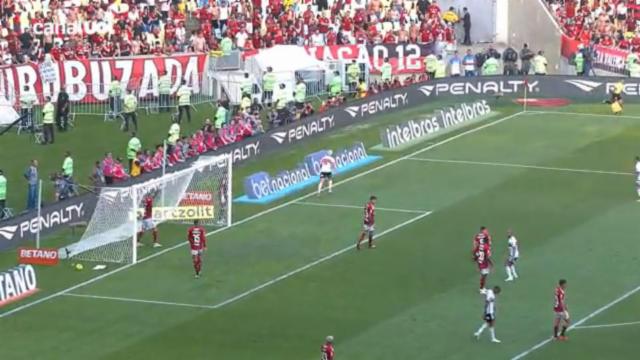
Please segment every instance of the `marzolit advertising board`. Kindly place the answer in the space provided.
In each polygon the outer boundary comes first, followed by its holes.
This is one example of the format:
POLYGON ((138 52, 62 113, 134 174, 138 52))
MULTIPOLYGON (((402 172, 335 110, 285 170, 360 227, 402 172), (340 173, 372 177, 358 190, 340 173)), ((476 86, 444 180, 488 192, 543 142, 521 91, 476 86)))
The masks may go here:
MULTIPOLYGON (((231 154, 234 164, 255 159, 267 154, 350 125, 366 121, 377 115, 391 113, 418 106, 440 99, 453 98, 467 99, 471 97, 486 98, 500 96, 509 99, 524 98, 526 88, 528 98, 564 98, 580 101, 600 101, 609 98, 614 85, 623 78, 607 77, 543 76, 516 77, 494 76, 490 77, 451 78, 425 82, 375 95, 349 103, 343 107, 332 109, 299 122, 274 129, 266 133, 235 143, 205 155, 231 154)), ((45 206, 42 211, 42 235, 50 234, 73 222, 89 220, 97 202, 95 195, 85 194, 64 201, 45 206)), ((12 249, 22 246, 24 242, 35 237, 39 223, 35 212, 31 212, 0 222, 0 251, 12 249)), ((640 101, 640 80, 625 78, 624 99, 628 102, 640 101)), ((159 176, 159 172, 154 172, 117 185, 127 186, 159 176)), ((176 171, 190 165, 192 160, 173 167, 170 171, 176 171)))

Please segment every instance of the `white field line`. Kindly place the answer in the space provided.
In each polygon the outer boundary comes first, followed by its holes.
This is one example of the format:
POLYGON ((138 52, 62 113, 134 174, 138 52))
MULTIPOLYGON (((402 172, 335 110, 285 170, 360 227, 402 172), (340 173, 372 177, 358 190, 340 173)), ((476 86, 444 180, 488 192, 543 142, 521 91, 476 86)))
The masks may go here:
POLYGON ((533 111, 529 110, 526 114, 541 114, 564 115, 574 115, 594 117, 604 117, 619 118, 632 119, 636 119, 640 120, 640 116, 626 115, 601 114, 585 113, 572 112, 552 111, 533 111))
MULTIPOLYGON (((187 241, 172 246, 138 260, 137 264, 128 264, 115 269, 57 292, 24 304, 7 311, 0 313, 0 318, 6 317, 55 298, 64 294, 75 290, 96 282, 130 268, 135 265, 152 259, 186 245, 187 241)), ((465 136, 499 124, 525 113, 521 111, 468 130, 455 135, 406 155, 382 164, 378 166, 344 179, 335 183, 334 187, 347 183, 395 164, 424 152, 448 143, 465 136)), ((227 227, 218 229, 207 234, 209 236, 245 223, 300 201, 314 196, 317 192, 313 191, 312 192, 245 218, 233 223, 227 227)))
POLYGON ((574 330, 587 329, 607 328, 616 327, 626 326, 639 325, 640 321, 633 321, 635 322, 614 323, 610 324, 592 325, 586 325, 574 327, 574 330))
MULTIPOLYGON (((162 301, 149 300, 130 298, 105 296, 70 293, 65 293, 64 296, 69 296, 95 299, 151 304, 211 309, 217 309, 246 297, 258 291, 268 287, 338 256, 350 250, 355 250, 354 243, 348 246, 316 260, 286 273, 242 293, 219 303, 215 305, 203 305, 162 301)), ((431 211, 427 211, 404 222, 394 226, 384 231, 377 235, 378 240, 384 236, 392 232, 419 220, 431 214, 431 211)))
POLYGON ((93 299, 108 300, 126 302, 142 303, 147 304, 164 305, 173 306, 194 308, 209 309, 213 309, 214 307, 210 305, 202 305, 186 303, 182 303, 163 301, 149 300, 130 298, 118 297, 104 296, 84 294, 70 293, 65 293, 64 296, 93 299))
MULTIPOLYGON (((302 205, 322 207, 329 207, 338 208, 353 209, 364 210, 364 206, 349 205, 337 204, 331 204, 311 202, 303 202, 298 202, 295 204, 302 205)), ((417 210, 405 209, 391 208, 377 207, 376 205, 376 210, 392 212, 404 213, 421 214, 429 212, 425 210, 417 210)))
MULTIPOLYGON (((612 307, 631 296, 640 291, 640 286, 639 286, 625 293, 619 297, 594 311, 578 321, 569 327, 568 330, 572 330, 580 327, 582 324, 596 316, 612 307)), ((549 343, 554 339, 550 338, 542 341, 512 358, 511 360, 518 360, 523 358, 527 356, 533 352, 543 347, 549 343)))
POLYGON ((408 160, 428 162, 444 163, 459 164, 478 165, 502 167, 520 168, 564 172, 595 174, 631 176, 635 174, 628 172, 608 171, 604 170, 584 169, 554 167, 531 165, 496 162, 484 162, 478 161, 456 160, 438 159, 426 158, 419 158, 414 157, 406 159, 408 160))
MULTIPOLYGON (((219 303, 214 306, 216 309, 235 302, 244 298, 254 293, 288 278, 338 256, 350 250, 356 251, 355 248, 355 243, 348 246, 296 269, 275 278, 242 293, 219 303)), ((381 237, 403 227, 413 223, 431 214, 432 212, 428 211, 390 228, 377 235, 376 239, 380 240, 381 237)))

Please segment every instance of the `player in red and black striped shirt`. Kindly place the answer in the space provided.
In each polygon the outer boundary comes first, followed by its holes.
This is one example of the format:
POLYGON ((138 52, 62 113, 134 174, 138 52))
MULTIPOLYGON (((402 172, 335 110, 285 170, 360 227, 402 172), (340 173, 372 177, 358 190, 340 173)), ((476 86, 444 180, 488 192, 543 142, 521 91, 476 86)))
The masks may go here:
POLYGON ((204 228, 199 225, 199 221, 195 220, 193 226, 188 229, 188 240, 190 247, 195 273, 195 277, 198 278, 200 277, 202 262, 202 253, 207 249, 206 238, 206 232, 204 228))
POLYGON ((570 323, 570 319, 569 315, 568 308, 565 302, 565 293, 567 282, 565 279, 560 279, 558 285, 555 290, 554 299, 554 311, 555 315, 554 324, 554 339, 563 341, 568 339, 565 335, 567 329, 570 323), (561 330, 559 335, 559 328, 561 324, 562 326, 561 330))
POLYGON ((335 353, 333 345, 333 336, 327 336, 325 343, 322 345, 321 350, 321 360, 334 360, 334 355, 335 353))
POLYGON ((377 197, 375 196, 371 196, 369 202, 368 201, 364 208, 364 213, 363 228, 361 232, 356 246, 357 250, 360 250, 360 245, 368 234, 368 248, 375 248, 373 241, 375 218, 375 208, 377 197))

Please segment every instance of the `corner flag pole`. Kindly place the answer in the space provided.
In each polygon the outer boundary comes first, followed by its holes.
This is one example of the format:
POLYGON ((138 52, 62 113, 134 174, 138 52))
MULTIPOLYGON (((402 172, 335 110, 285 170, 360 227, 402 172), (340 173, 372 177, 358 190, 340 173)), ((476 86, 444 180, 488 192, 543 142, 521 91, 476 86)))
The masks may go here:
POLYGON ((37 213, 38 225, 36 235, 36 248, 40 249, 40 236, 42 224, 41 214, 42 202, 42 180, 40 179, 38 183, 37 207, 37 213))

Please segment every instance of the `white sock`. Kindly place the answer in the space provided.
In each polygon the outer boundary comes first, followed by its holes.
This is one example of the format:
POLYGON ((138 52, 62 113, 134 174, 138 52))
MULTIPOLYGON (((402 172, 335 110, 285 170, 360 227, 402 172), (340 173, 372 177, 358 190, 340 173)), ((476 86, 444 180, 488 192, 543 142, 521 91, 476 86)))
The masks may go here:
POLYGON ((512 265, 511 268, 511 272, 514 278, 518 278, 518 275, 515 268, 515 265, 512 265))
POLYGON ((321 181, 318 185, 318 189, 317 190, 318 194, 321 192, 323 183, 321 181))
POLYGON ((491 339, 494 340, 496 339, 495 335, 495 331, 493 327, 490 327, 489 330, 491 335, 491 339))
POLYGON ((510 266, 506 266, 505 268, 508 276, 508 278, 512 278, 511 268, 510 266))
POLYGON ((331 192, 332 192, 332 181, 330 180, 329 182, 328 191, 331 192))
POLYGON ((482 332, 486 329, 487 325, 486 323, 483 323, 481 327, 480 327, 476 333, 478 335, 482 334, 482 332))
POLYGON ((640 196, 640 188, 638 188, 637 191, 639 198, 640 196))

